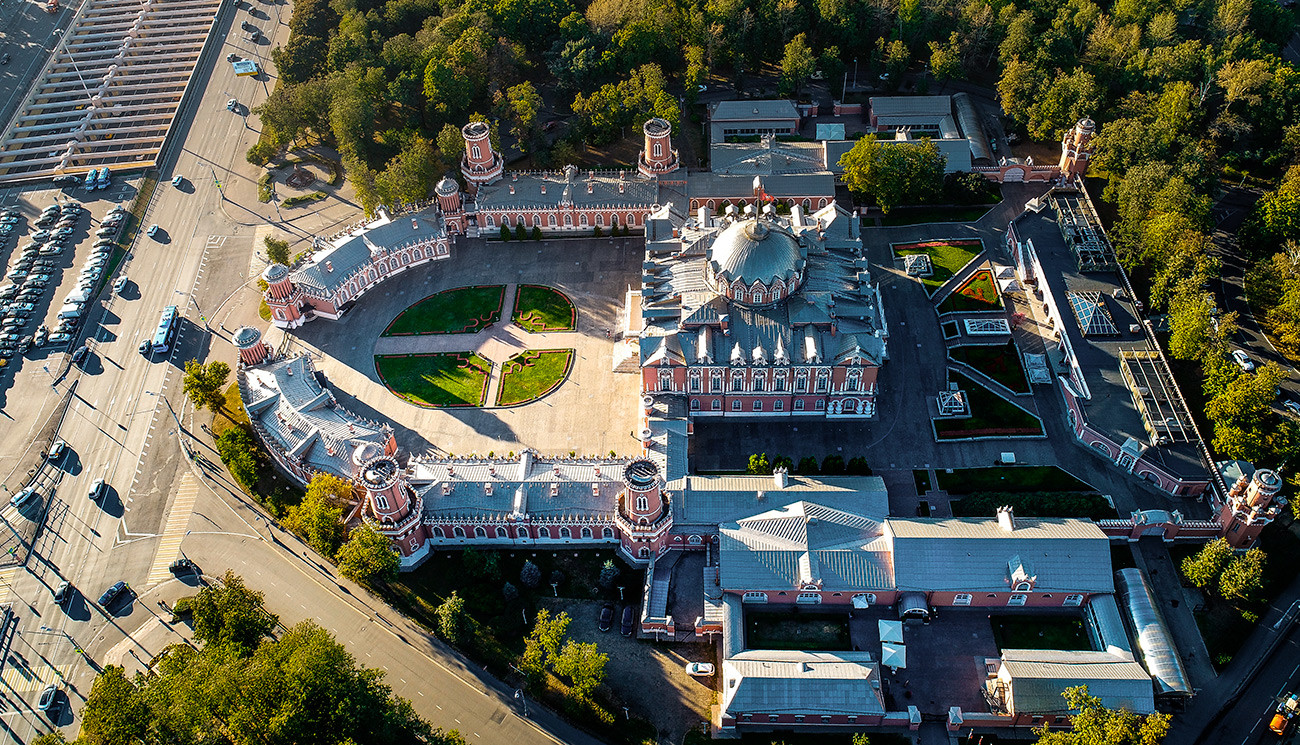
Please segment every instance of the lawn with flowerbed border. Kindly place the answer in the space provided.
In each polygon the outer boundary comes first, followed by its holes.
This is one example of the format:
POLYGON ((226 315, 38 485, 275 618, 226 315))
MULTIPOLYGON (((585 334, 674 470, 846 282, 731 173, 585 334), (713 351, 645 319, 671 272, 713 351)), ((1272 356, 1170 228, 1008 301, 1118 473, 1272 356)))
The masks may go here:
POLYGON ((409 355, 378 355, 374 358, 376 371, 384 385, 397 396, 412 404, 426 408, 480 407, 485 405, 489 378, 492 366, 491 362, 472 352, 445 353, 409 355))
POLYGON ((982 240, 977 239, 946 239, 917 242, 897 243, 891 245, 894 255, 900 257, 917 254, 929 254, 933 268, 932 276, 919 278, 929 295, 933 296, 936 291, 959 271, 983 252, 982 240))
POLYGON ((1001 309, 1003 305, 992 272, 987 269, 980 269, 974 273, 954 291, 945 298, 938 308, 940 314, 955 312, 980 311, 991 311, 1001 309))
POLYGON ((1040 420, 1029 412, 1010 402, 960 373, 950 370, 948 376, 950 381, 956 383, 967 395, 972 416, 968 418, 933 420, 935 434, 939 440, 950 440, 986 437, 1038 437, 1044 434, 1040 420))
POLYGON ((530 403, 546 396, 562 384, 571 370, 575 349, 551 349, 547 350, 526 350, 503 363, 497 399, 497 406, 516 406, 530 403))
POLYGON ((951 347, 948 353, 952 360, 966 364, 1016 393, 1030 393, 1030 388, 1020 355, 1014 341, 1009 341, 1004 345, 972 345, 951 347))
POLYGON ((513 322, 531 333, 571 331, 576 328, 576 306, 566 295, 549 286, 523 284, 518 286, 512 318, 513 322))
POLYGON ((487 285, 456 288, 442 291, 426 297, 402 311, 380 335, 384 337, 414 335, 472 333, 481 331, 500 320, 505 290, 505 285, 487 285))

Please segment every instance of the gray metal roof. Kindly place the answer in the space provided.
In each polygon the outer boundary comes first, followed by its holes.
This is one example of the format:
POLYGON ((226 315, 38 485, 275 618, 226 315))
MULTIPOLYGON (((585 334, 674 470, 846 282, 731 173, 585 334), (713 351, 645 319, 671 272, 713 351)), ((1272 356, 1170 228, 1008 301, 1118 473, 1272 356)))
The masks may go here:
POLYGON ((678 525, 707 526, 715 529, 719 524, 731 522, 800 500, 809 501, 876 520, 883 520, 888 513, 888 496, 883 480, 874 476, 815 477, 790 475, 787 486, 778 489, 772 476, 705 476, 694 475, 671 481, 668 488, 679 495, 673 501, 674 523, 678 525))
POLYGON ((887 519, 886 534, 892 539, 896 585, 899 590, 1010 592, 1010 566, 1013 561, 1024 565, 1036 579, 1033 592, 1097 593, 1114 591, 1108 539, 1092 521, 1069 518, 1015 518, 1015 530, 1003 530, 997 519, 967 518, 931 519, 887 519))
POLYGON ((425 456, 413 458, 409 467, 409 479, 424 499, 424 514, 430 518, 458 516, 500 516, 514 513, 541 516, 569 515, 591 517, 612 515, 617 494, 622 488, 621 477, 627 458, 542 458, 529 450, 513 458, 452 458, 425 456))
POLYGON ((757 281, 770 286, 779 278, 788 283, 801 275, 806 264, 807 248, 787 230, 772 221, 758 219, 737 221, 719 233, 707 250, 707 259, 714 276, 732 282, 740 280, 747 288, 757 281))
POLYGON ((561 171, 531 172, 510 172, 507 178, 479 188, 475 201, 480 211, 553 209, 558 206, 597 207, 644 210, 658 202, 656 181, 640 178, 635 171, 581 171, 572 165, 561 171))
MULTIPOLYGON (((753 175, 701 172, 690 173, 687 185, 687 195, 693 199, 712 199, 753 200, 753 175)), ((833 195, 835 190, 835 177, 830 171, 804 173, 784 173, 762 176, 762 184, 767 193, 776 198, 801 198, 833 195)))
POLYGON ((800 116, 792 101, 786 100, 731 100, 718 102, 714 107, 711 114, 711 121, 799 120, 800 116))
POLYGON ((872 684, 878 681, 879 671, 870 654, 861 652, 793 652, 756 650, 742 652, 723 662, 723 712, 738 719, 744 714, 802 714, 813 716, 845 714, 868 715, 884 713, 884 706, 880 691, 872 684))
POLYGON ((876 590, 892 588, 892 571, 888 542, 883 538, 880 520, 806 501, 798 501, 758 515, 720 526, 720 563, 722 588, 731 591, 799 589, 803 585, 815 584, 826 590, 876 590))
POLYGON ((826 170, 825 154, 821 143, 781 142, 772 137, 765 137, 756 143, 713 143, 710 148, 710 171, 715 174, 740 175, 765 175, 822 172, 826 170))
POLYGON ((1098 697, 1106 708, 1124 708, 1139 714, 1148 714, 1154 711, 1154 691, 1150 675, 1133 659, 1104 652, 1039 650, 1003 650, 999 678, 1009 685, 1007 704, 1011 713, 1030 713, 1044 715, 1069 713, 1062 694, 1067 687, 1086 685, 1090 695, 1098 697))
POLYGON ((869 99, 870 114, 877 119, 884 118, 899 118, 901 124, 927 122, 935 121, 944 116, 950 116, 952 112, 952 102, 950 96, 942 95, 929 95, 927 96, 889 96, 873 97, 869 99))
POLYGON ((331 296, 353 276, 368 267, 374 261, 392 254, 406 246, 445 239, 446 235, 442 222, 436 210, 431 209, 420 212, 408 213, 392 219, 381 210, 380 217, 356 231, 345 235, 335 241, 331 247, 314 253, 310 263, 293 273, 292 281, 310 294, 325 297, 331 296))

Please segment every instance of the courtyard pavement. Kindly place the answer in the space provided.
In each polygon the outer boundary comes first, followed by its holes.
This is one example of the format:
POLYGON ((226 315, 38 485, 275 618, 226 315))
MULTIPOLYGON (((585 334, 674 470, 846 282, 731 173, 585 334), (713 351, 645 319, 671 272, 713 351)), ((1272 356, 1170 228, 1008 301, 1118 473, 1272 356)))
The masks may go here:
MULTIPOLYGON (((450 258, 411 269, 359 298, 353 308, 338 321, 318 319, 288 333, 273 330, 267 341, 289 353, 310 353, 341 404, 361 416, 392 423, 400 447, 410 452, 502 454, 530 447, 544 453, 606 454, 639 452, 640 446, 634 435, 640 386, 638 375, 612 373, 614 342, 607 331, 619 327, 627 288, 640 285, 643 237, 567 239, 505 243, 460 237, 453 244, 450 258), (499 363, 511 348, 575 348, 574 365, 567 380, 553 393, 535 403, 509 408, 423 409, 399 399, 383 385, 374 368, 374 353, 392 353, 410 338, 377 340, 389 323, 407 307, 438 291, 472 285, 526 283, 548 285, 565 293, 578 308, 575 332, 529 334, 508 322, 514 292, 508 292, 503 321, 487 331, 488 356, 499 363)), ((431 352, 452 339, 425 336, 419 349, 431 352)), ((461 341, 455 351, 464 351, 471 342, 461 341)))
POLYGON ((485 408, 495 408, 504 367, 502 363, 527 350, 572 349, 585 342, 585 336, 578 331, 550 332, 529 332, 511 321, 518 284, 507 284, 499 321, 474 334, 436 334, 381 337, 375 343, 374 356, 473 352, 493 363, 489 378, 485 408))

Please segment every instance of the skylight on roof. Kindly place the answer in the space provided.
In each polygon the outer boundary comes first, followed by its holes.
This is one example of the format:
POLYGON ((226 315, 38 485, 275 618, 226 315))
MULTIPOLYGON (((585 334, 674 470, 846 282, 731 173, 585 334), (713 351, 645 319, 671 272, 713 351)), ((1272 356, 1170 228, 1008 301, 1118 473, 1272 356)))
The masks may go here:
POLYGON ((1092 291, 1084 292, 1068 292, 1067 297, 1081 329, 1085 336, 1118 336, 1119 332, 1109 312, 1105 306, 1100 292, 1092 291))

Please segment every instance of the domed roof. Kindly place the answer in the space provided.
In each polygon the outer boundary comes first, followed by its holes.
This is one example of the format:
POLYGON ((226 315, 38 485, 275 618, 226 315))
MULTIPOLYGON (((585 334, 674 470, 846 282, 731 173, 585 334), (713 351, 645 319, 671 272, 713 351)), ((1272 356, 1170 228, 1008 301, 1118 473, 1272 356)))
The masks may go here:
POLYGON ((778 278, 787 282, 801 275, 806 265, 806 251, 794 236, 780 227, 762 220, 746 219, 734 223, 717 236, 706 254, 713 276, 731 282, 741 280, 747 287, 757 281, 769 286, 778 278))
POLYGON ((233 336, 234 344, 241 349, 246 349, 255 345, 260 339, 261 334, 256 328, 245 326, 236 330, 233 336))
POLYGON ((262 280, 269 282, 273 282, 281 280, 287 276, 289 272, 288 268, 282 264, 278 263, 272 263, 262 272, 262 280))
POLYGON ((451 196, 455 194, 459 191, 459 186, 456 181, 448 177, 444 177, 435 187, 435 192, 440 196, 451 196))
POLYGON ((360 444, 354 449, 352 458, 354 466, 360 466, 369 461, 384 455, 384 450, 380 445, 374 442, 367 441, 360 444))

